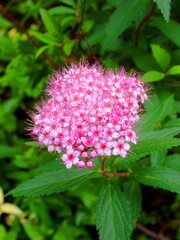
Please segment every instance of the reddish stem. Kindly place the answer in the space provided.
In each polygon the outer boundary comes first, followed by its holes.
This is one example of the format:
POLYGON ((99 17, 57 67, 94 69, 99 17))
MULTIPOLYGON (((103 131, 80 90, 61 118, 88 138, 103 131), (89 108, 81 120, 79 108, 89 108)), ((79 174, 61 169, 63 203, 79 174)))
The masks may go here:
POLYGON ((137 28, 136 32, 135 45, 136 49, 138 47, 139 39, 139 37, 140 31, 145 22, 148 21, 153 14, 156 8, 156 3, 154 3, 150 11, 144 18, 140 23, 137 28))
POLYGON ((104 175, 106 178, 117 177, 127 177, 133 172, 123 173, 108 173, 105 167, 105 161, 106 161, 108 157, 107 156, 103 156, 102 159, 102 163, 101 170, 104 175))
MULTIPOLYGON (((26 34, 27 37, 36 48, 39 49, 40 47, 40 45, 36 42, 34 41, 32 36, 27 32, 23 25, 21 25, 10 13, 9 14, 1 3, 0 5, 0 12, 2 12, 2 15, 7 19, 13 23, 17 28, 18 29, 25 34, 26 34)), ((55 63, 53 59, 52 59, 44 53, 42 53, 43 58, 47 60, 55 70, 59 69, 59 66, 55 63)))

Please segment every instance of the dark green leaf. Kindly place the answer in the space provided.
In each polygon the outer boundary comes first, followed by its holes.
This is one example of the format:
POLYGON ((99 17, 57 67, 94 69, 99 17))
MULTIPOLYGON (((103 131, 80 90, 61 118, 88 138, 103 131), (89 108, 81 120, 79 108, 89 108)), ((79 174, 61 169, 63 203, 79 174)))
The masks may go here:
POLYGON ((163 167, 157 166, 159 167, 152 167, 143 169, 138 172, 130 176, 132 176, 140 183, 151 186, 156 187, 157 187, 170 191, 180 193, 180 172, 173 170, 169 168, 163 167))
POLYGON ((156 27, 159 28, 162 33, 165 33, 163 34, 172 41, 178 46, 180 47, 180 24, 174 21, 170 20, 168 23, 166 22, 161 18, 153 18, 153 23, 155 23, 156 27))
POLYGON ((146 6, 148 1, 144 0, 126 0, 128 1, 121 0, 119 3, 119 7, 115 10, 109 19, 105 32, 105 37, 103 43, 103 48, 105 48, 115 39, 123 32, 125 31, 134 19, 138 16, 140 11, 146 6))
POLYGON ((87 169, 78 170, 77 168, 70 169, 66 169, 64 166, 64 170, 48 172, 44 173, 39 176, 35 177, 35 178, 28 181, 23 184, 20 185, 8 193, 13 195, 14 196, 30 196, 35 197, 45 195, 49 195, 53 193, 58 193, 66 190, 83 182, 88 179, 89 176, 93 173, 95 173, 91 170, 87 169))
POLYGON ((135 223, 139 215, 141 208, 141 201, 142 203, 141 195, 141 191, 140 186, 137 182, 133 181, 129 181, 125 183, 124 187, 124 191, 125 195, 128 200, 130 204, 131 214, 132 218, 132 222, 135 223))
POLYGON ((160 150, 162 151, 158 151, 151 153, 151 157, 150 158, 152 167, 153 166, 162 166, 164 162, 166 154, 166 151, 164 150, 160 150))
POLYGON ((131 218, 129 204, 128 200, 127 200, 122 192, 121 192, 119 187, 113 184, 109 181, 107 186, 104 186, 100 192, 97 202, 97 229, 99 230, 100 240, 126 240, 130 239, 130 235, 132 230, 131 218))

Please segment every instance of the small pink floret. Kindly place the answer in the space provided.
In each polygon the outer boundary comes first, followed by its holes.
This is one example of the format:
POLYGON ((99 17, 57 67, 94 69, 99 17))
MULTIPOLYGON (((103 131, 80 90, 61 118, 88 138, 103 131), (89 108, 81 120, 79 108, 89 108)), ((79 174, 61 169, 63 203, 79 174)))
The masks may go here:
POLYGON ((43 100, 41 106, 36 107, 37 112, 32 114, 31 119, 35 126, 29 128, 33 137, 39 144, 47 146, 49 152, 65 152, 62 156, 62 161, 67 168, 71 168, 74 165, 80 168, 88 167, 89 168, 93 167, 94 165, 91 159, 100 156, 107 155, 105 156, 118 155, 125 158, 130 148, 129 142, 136 144, 137 137, 134 128, 135 123, 139 120, 139 115, 141 111, 141 105, 147 98, 147 89, 144 83, 139 80, 139 74, 127 75, 124 69, 114 72, 111 70, 106 70, 99 64, 90 65, 87 63, 82 62, 79 64, 72 63, 70 67, 57 72, 49 79, 49 86, 46 91, 49 96, 48 100, 43 100))

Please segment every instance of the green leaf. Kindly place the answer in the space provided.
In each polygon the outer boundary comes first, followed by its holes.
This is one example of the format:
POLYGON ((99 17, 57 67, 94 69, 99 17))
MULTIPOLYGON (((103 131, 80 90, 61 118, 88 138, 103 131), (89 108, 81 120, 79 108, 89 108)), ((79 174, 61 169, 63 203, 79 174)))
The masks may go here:
POLYGON ((157 4, 166 21, 168 22, 169 21, 170 11, 170 6, 171 0, 154 0, 157 4))
POLYGON ((21 153, 21 150, 19 148, 6 145, 1 144, 0 147, 0 159, 13 157, 15 155, 21 153))
POLYGON ((103 43, 103 48, 106 48, 109 44, 126 30, 134 19, 138 16, 140 11, 143 11, 143 8, 147 5, 148 1, 144 0, 131 0, 123 1, 125 0, 120 0, 119 2, 119 6, 113 13, 110 17, 105 30, 105 37, 103 43))
POLYGON ((36 226, 37 225, 34 225, 30 222, 26 222, 22 224, 22 225, 24 229, 24 230, 29 238, 29 239, 34 240, 34 239, 39 240, 43 240, 44 238, 41 233, 37 231, 36 226))
POLYGON ((28 141, 30 142, 25 142, 24 144, 31 147, 40 147, 42 146, 37 143, 38 142, 32 141, 28 141))
POLYGON ((158 122, 162 122, 169 114, 173 112, 174 102, 174 94, 171 95, 165 99, 165 100, 161 105, 161 109, 159 113, 159 116, 157 124, 158 122))
POLYGON ((117 167, 121 169, 127 168, 127 164, 129 164, 142 158, 148 155, 153 152, 171 148, 171 147, 178 146, 180 145, 180 139, 173 138, 173 136, 178 134, 180 132, 180 128, 173 128, 169 129, 166 129, 158 131, 153 131, 144 135, 144 139, 143 140, 143 135, 140 140, 138 140, 137 144, 131 146, 131 151, 136 155, 130 156, 128 156, 125 158, 118 157, 114 160, 113 167, 117 167))
POLYGON ((90 20, 85 20, 84 22, 83 20, 82 28, 84 33, 88 32, 92 27, 94 25, 94 21, 90 20))
POLYGON ((166 158, 164 162, 164 166, 168 168, 170 168, 180 172, 180 154, 174 154, 166 156, 166 158))
POLYGON ((158 151, 151 153, 151 157, 150 158, 152 167, 153 166, 162 166, 164 162, 166 154, 166 151, 164 150, 160 150, 162 151, 158 151))
POLYGON ((160 66, 163 70, 166 70, 169 65, 170 61, 170 54, 164 49, 159 46, 160 45, 151 44, 151 47, 153 55, 155 59, 160 66))
POLYGON ((76 42, 75 40, 71 40, 69 41, 63 45, 63 50, 68 57, 71 53, 74 46, 76 42))
POLYGON ((151 82, 158 81, 162 80, 165 76, 165 74, 161 72, 155 71, 149 71, 147 72, 143 75, 141 76, 141 80, 145 82, 151 82))
POLYGON ((180 193, 180 172, 173 170, 169 168, 163 167, 157 166, 159 167, 153 167, 145 168, 131 175, 133 177, 140 183, 150 186, 157 187, 173 192, 180 193))
POLYGON ((103 187, 101 191, 100 192, 97 202, 97 229, 99 230, 100 240, 126 240, 130 239, 130 236, 132 229, 130 210, 129 203, 122 192, 121 192, 119 187, 113 184, 109 181, 108 180, 108 185, 103 187))
POLYGON ((44 46, 38 49, 38 51, 36 53, 35 58, 36 58, 40 55, 47 49, 51 46, 49 45, 45 45, 47 46, 44 46))
POLYGON ((67 5, 74 7, 76 7, 76 5, 74 1, 75 0, 61 0, 59 1, 67 5))
POLYGON ((178 46, 180 47, 180 24, 174 21, 170 20, 168 23, 166 22, 161 18, 153 18, 152 21, 155 25, 158 29, 159 28, 162 33, 164 33, 165 36, 172 41, 178 46))
POLYGON ((53 37, 47 33, 41 33, 33 31, 31 31, 31 34, 37 38, 41 41, 47 44, 52 45, 57 45, 58 43, 58 39, 53 37))
POLYGON ((168 75, 179 75, 180 73, 180 65, 176 65, 172 67, 165 73, 168 75))
POLYGON ((58 36, 59 34, 59 30, 56 23, 54 19, 48 11, 44 9, 40 9, 40 14, 43 22, 46 28, 49 33, 55 36, 58 36))
POLYGON ((8 194, 12 194, 14 196, 30 196, 34 197, 46 195, 49 195, 53 193, 58 193, 66 190, 83 182, 88 179, 92 173, 95 173, 91 170, 87 169, 83 169, 80 171, 76 168, 69 169, 69 170, 64 167, 64 170, 50 172, 46 172, 20 185, 14 189, 9 192, 8 194))
POLYGON ((66 14, 75 15, 76 13, 77 12, 73 9, 68 7, 62 6, 56 6, 58 7, 51 8, 49 11, 50 14, 55 15, 68 15, 66 14))
POLYGON ((124 187, 124 191, 125 195, 128 200, 130 204, 131 214, 132 218, 132 222, 135 223, 139 215, 141 208, 141 201, 142 203, 141 195, 141 191, 140 186, 137 182, 133 181, 129 181, 125 183, 124 187))

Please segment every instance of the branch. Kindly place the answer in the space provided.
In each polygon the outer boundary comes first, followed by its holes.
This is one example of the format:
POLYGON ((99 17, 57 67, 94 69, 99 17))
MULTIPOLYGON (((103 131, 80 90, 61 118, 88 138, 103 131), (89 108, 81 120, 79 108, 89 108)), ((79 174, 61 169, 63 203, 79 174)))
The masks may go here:
POLYGON ((102 163, 101 170, 104 175, 106 178, 117 177, 128 177, 132 172, 125 173, 119 172, 121 173, 108 173, 105 167, 105 161, 106 161, 108 157, 107 156, 103 156, 102 159, 102 163))
POLYGON ((136 32, 135 45, 136 49, 138 47, 139 39, 139 37, 140 31, 145 22, 148 21, 153 14, 156 8, 156 3, 154 3, 150 11, 144 18, 140 23, 137 28, 136 32))
MULTIPOLYGON (((0 11, 4 17, 13 23, 17 28, 18 29, 25 34, 26 34, 27 37, 34 46, 38 49, 40 48, 40 45, 36 42, 34 41, 32 36, 28 33, 24 26, 20 23, 9 13, 8 13, 2 4, 0 4, 0 11)), ((59 66, 55 63, 53 59, 48 56, 44 53, 42 53, 43 58, 47 60, 55 70, 59 69, 59 66)))
POLYGON ((168 240, 168 238, 167 238, 161 234, 156 233, 150 230, 139 223, 136 223, 137 228, 143 232, 148 236, 154 239, 161 240, 168 240))

